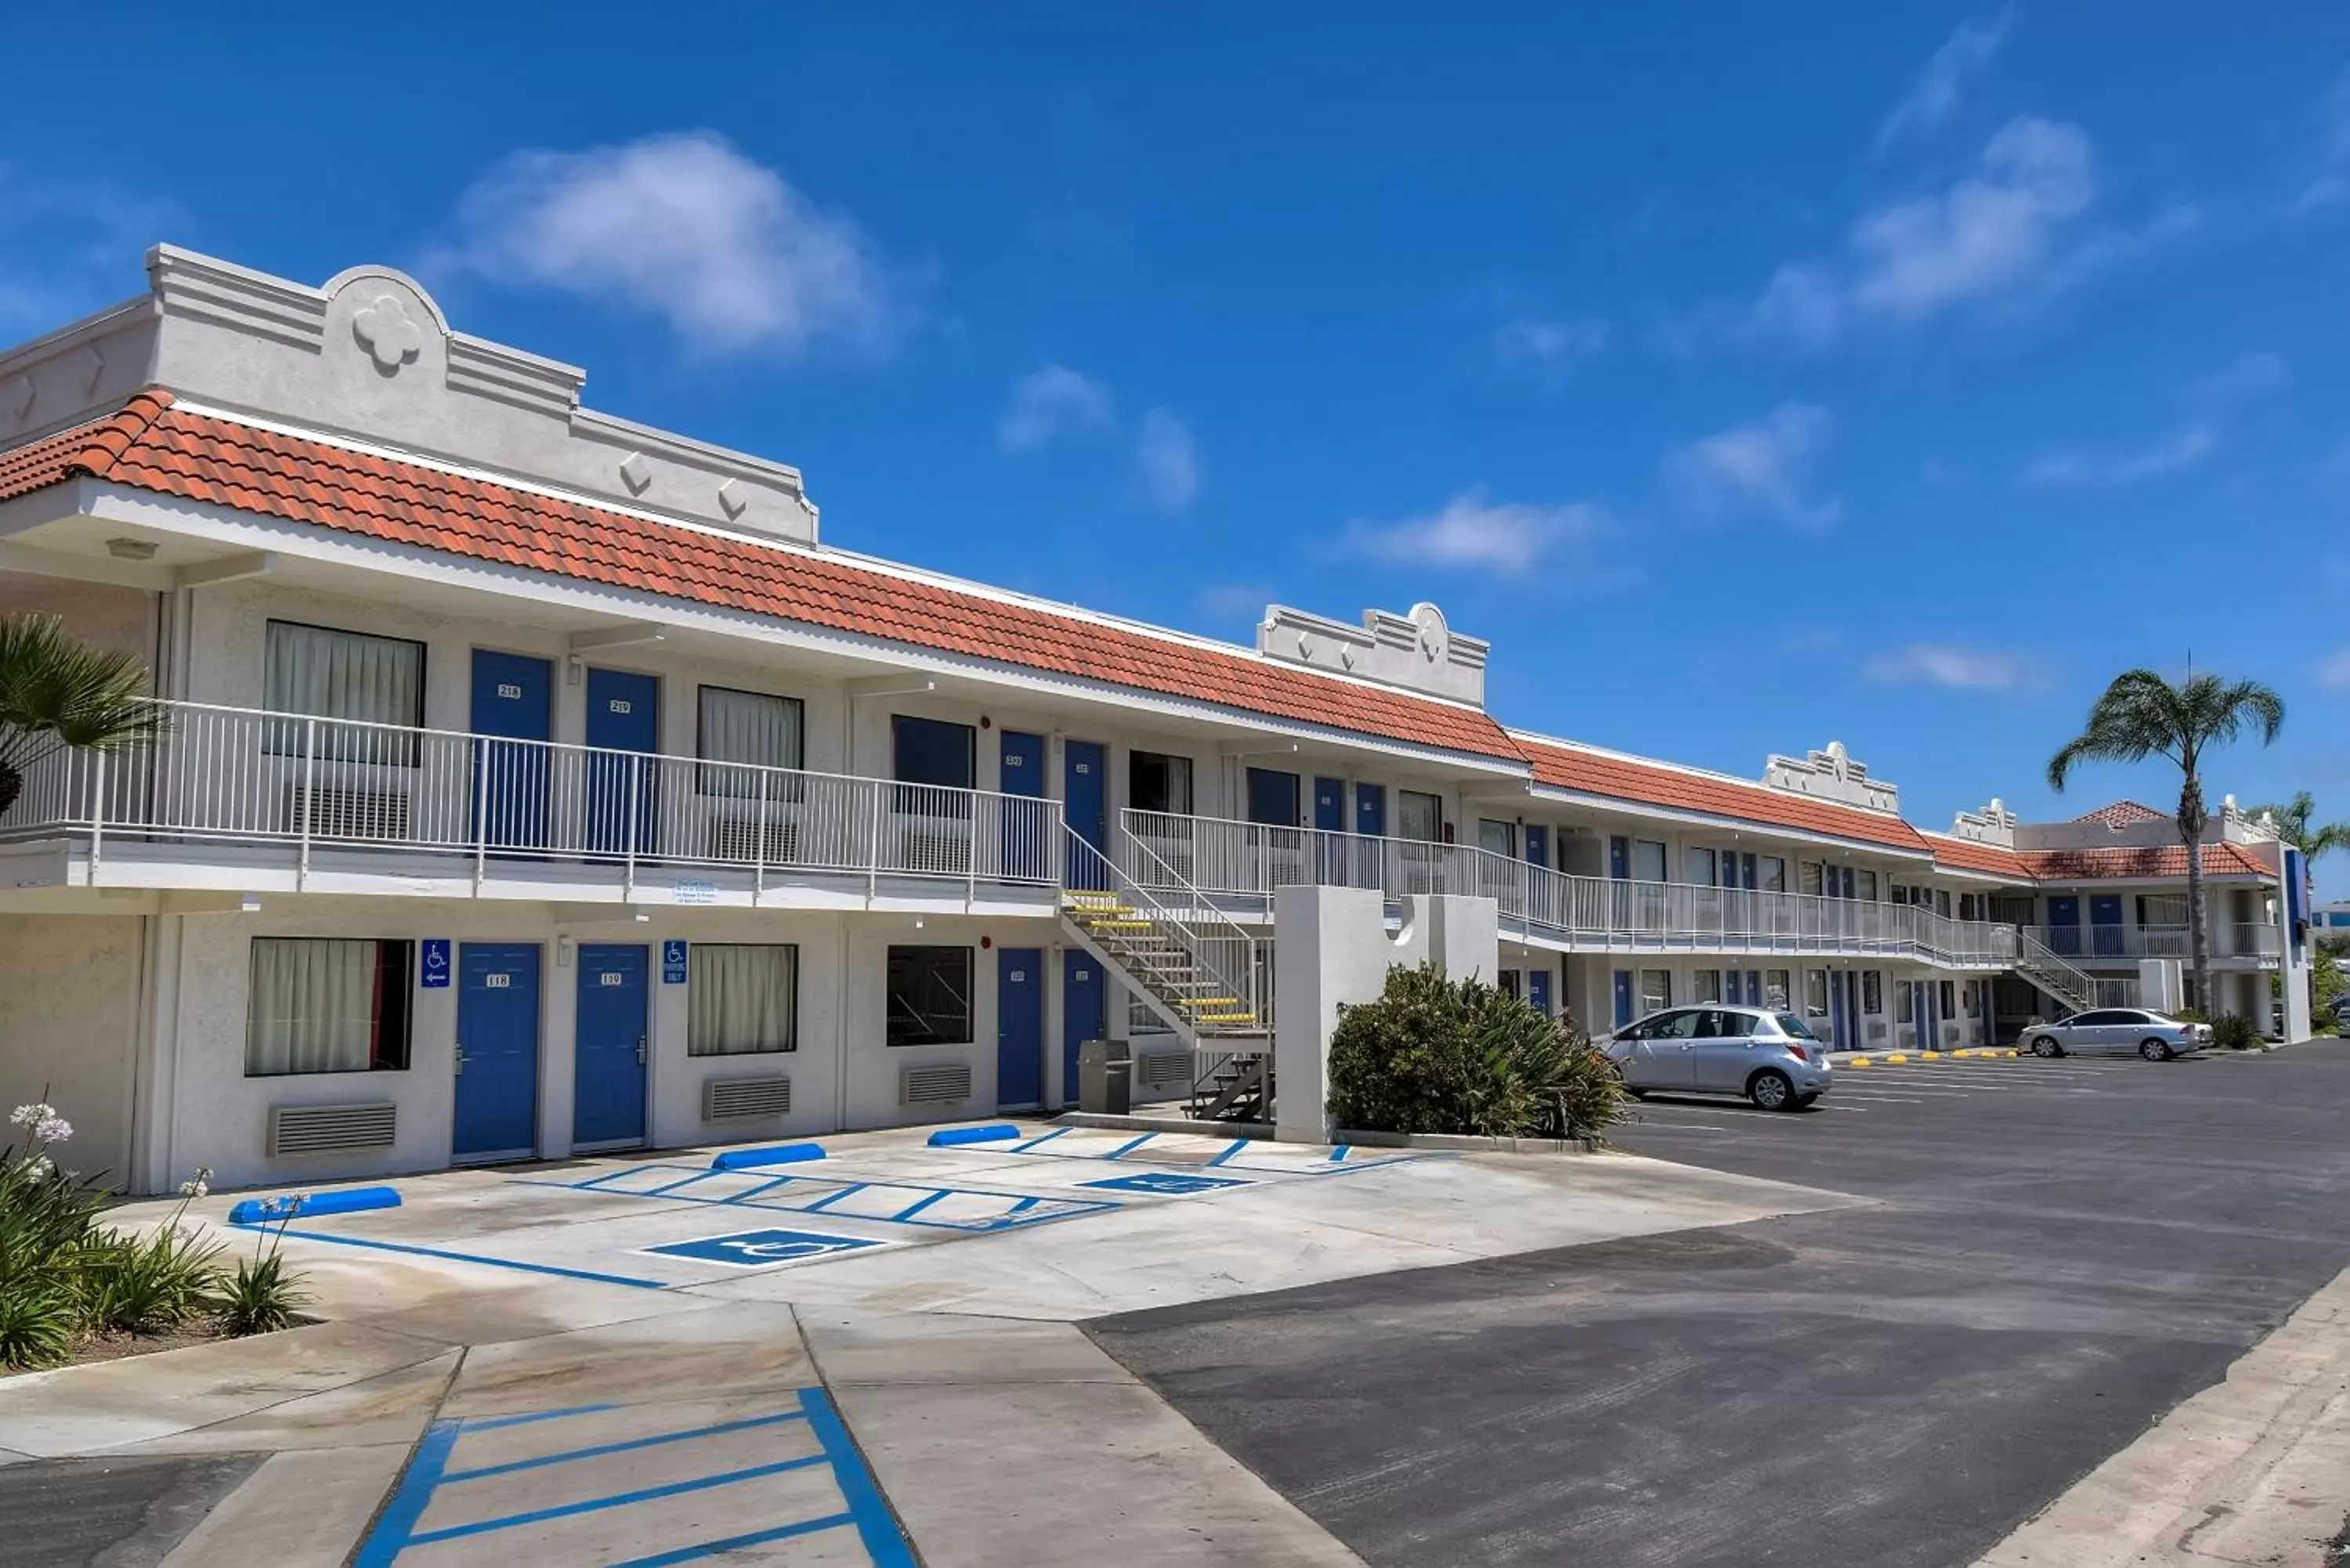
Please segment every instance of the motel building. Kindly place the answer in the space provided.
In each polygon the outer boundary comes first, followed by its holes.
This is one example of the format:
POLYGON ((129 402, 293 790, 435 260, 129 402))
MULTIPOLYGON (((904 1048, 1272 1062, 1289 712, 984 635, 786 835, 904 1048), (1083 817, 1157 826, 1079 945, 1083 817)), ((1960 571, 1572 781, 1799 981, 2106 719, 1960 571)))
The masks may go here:
MULTIPOLYGON (((404 275, 361 265, 313 287, 166 246, 151 253, 147 293, 0 355, 0 612, 38 611, 151 667, 154 737, 110 753, 54 753, 0 814, 0 1101, 52 1100, 78 1125, 77 1158, 151 1193, 210 1165, 223 1184, 298 1183, 605 1149, 698 1145, 957 1119, 1071 1103, 1080 1042, 1128 1041, 1138 1098, 1259 1115, 1274 1033, 1274 896, 1300 883, 1378 891, 1399 918, 1415 893, 1492 898, 1499 934, 1485 969, 1534 1005, 1603 1030, 1664 1006, 1724 1001, 1795 1011, 1839 1047, 1955 1047, 2011 1040, 2030 1019, 2175 992, 2187 940, 2184 855, 2167 819, 2126 803, 2068 824, 2022 825, 1997 804, 1928 831, 1841 745, 1771 758, 1748 780, 1513 729, 1483 705, 1488 648, 1426 604, 1345 621, 1275 605, 1241 648, 831 548, 798 470, 585 408, 582 369, 460 333, 404 275)), ((2295 854, 2230 805, 2205 845, 2216 1006, 2305 1035, 2303 878, 2295 854)))

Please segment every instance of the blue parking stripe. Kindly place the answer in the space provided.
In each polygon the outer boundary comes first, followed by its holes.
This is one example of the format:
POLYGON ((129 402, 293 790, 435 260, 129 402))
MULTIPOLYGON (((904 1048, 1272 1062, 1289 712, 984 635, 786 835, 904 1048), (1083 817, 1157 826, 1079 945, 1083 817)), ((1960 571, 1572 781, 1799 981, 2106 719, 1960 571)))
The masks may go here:
POLYGON ((412 1531, 428 1506, 463 1427, 461 1420, 436 1421, 425 1433, 398 1487, 352 1563, 352 1568, 388 1568, 412 1540, 412 1531))
POLYGON ((606 1411, 619 1407, 610 1402, 592 1405, 502 1417, 464 1418, 463 1425, 467 1431, 483 1432, 606 1411))
POLYGON ((1031 1196, 1019 1199, 1007 1212, 1013 1214, 1020 1213, 1039 1204, 1043 1200, 1037 1197, 1031 1196))
POLYGON ((718 1201, 731 1203, 740 1203, 746 1202, 774 1189, 803 1179, 794 1176, 783 1176, 771 1179, 754 1188, 730 1195, 718 1201))
MULTIPOLYGON (((460 1471, 444 1471, 440 1480, 444 1485, 588 1459, 775 1425, 783 1422, 806 1419, 804 1412, 793 1411, 631 1439, 621 1440, 460 1471)), ((468 1430, 484 1429, 476 1425, 468 1430)))
POLYGON ((951 1189, 941 1189, 933 1191, 891 1217, 893 1220, 899 1222, 910 1221, 914 1215, 952 1195, 951 1189))
POLYGON ((695 1172, 681 1179, 644 1191, 638 1195, 649 1197, 660 1196, 709 1179, 713 1176, 727 1173, 706 1170, 695 1172))
POLYGON ((871 1183, 855 1182, 800 1209, 800 1212, 820 1212, 840 1199, 865 1189, 871 1183))
POLYGON ((778 1541, 854 1524, 855 1517, 847 1512, 753 1532, 651 1555, 627 1560, 613 1568, 663 1568, 768 1542, 778 1541))
POLYGON ((1248 1147, 1251 1140, 1245 1139, 1234 1139, 1230 1146, 1207 1162, 1211 1166, 1220 1166, 1232 1159, 1248 1147))
POLYGON ((1342 1162, 1347 1158, 1350 1151, 1350 1146, 1341 1144, 1334 1147, 1328 1158, 1332 1163, 1342 1162))
POLYGON ((1056 1127, 1038 1137, 1016 1145, 1007 1152, 1023 1153, 1062 1136, 1072 1129, 1068 1127, 1056 1127))
MULTIPOLYGON (((424 1256, 540 1274, 654 1290, 669 1289, 664 1282, 545 1264, 536 1264, 426 1246, 389 1242, 335 1233, 286 1229, 278 1233, 296 1239, 410 1255, 424 1256)), ((278 1230, 274 1224, 238 1226, 234 1228, 278 1230)))
POLYGON ((832 1465, 834 1479, 857 1525, 861 1542, 874 1568, 920 1568, 897 1520, 879 1491, 829 1397, 821 1388, 804 1388, 799 1397, 812 1428, 832 1465))
POLYGON ((626 1492, 618 1493, 409 1536, 406 1544, 421 1545, 471 1536, 721 1487, 827 1463, 829 1455, 820 1454, 752 1467, 626 1492))
POLYGON ((1101 1158, 1110 1160, 1116 1160, 1149 1141, 1158 1135, 1154 1133, 1145 1133, 1101 1158))

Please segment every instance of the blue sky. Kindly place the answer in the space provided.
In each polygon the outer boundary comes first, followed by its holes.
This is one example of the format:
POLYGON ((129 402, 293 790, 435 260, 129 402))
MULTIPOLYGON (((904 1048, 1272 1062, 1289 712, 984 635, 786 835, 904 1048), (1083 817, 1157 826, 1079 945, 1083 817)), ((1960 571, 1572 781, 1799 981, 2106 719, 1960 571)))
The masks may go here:
POLYGON ((1340 616, 1433 598, 1459 628, 1492 639, 1492 705, 1508 721, 1753 776, 1766 753, 1844 741, 1930 826, 1997 793, 2031 816, 2176 793, 2159 768, 2091 771, 2054 801, 2040 774, 2111 673, 2137 663, 2258 676, 2289 701, 2285 739, 2218 759, 2210 785, 2251 800, 2305 787, 2350 817, 2350 11, 2319 5, 2238 13, 2184 4, 1986 7, 1821 4, 1799 11, 1723 3, 1651 7, 1053 6, 696 7, 402 8, 399 22, 248 6, 233 27, 175 7, 117 6, 96 75, 85 20, 57 6, 16 18, 12 145, 0 167, 0 337, 22 337, 139 288, 139 252, 163 238, 314 282, 362 260, 415 269, 463 328, 585 366, 596 406, 801 464, 833 542, 1240 640, 1268 597, 1340 616))

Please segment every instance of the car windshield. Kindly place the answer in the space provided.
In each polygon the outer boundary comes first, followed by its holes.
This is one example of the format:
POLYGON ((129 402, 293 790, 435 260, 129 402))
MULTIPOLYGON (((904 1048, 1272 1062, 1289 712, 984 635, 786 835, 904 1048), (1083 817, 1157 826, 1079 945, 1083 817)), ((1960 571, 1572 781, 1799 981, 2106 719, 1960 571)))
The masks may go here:
POLYGON ((1781 1031, 1790 1037, 1804 1040, 1814 1040, 1817 1038, 1803 1020, 1794 1014, 1782 1012, 1773 1015, 1781 1031))

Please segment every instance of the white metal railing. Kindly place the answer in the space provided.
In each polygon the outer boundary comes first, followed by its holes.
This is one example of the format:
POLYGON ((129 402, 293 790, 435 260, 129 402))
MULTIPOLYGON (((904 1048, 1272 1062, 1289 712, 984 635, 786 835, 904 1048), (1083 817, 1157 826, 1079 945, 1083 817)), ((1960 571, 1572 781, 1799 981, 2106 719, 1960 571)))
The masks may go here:
POLYGON ((1188 993, 1170 985, 1145 961, 1106 936, 1095 939, 1164 1010, 1170 1023, 1201 1040, 1219 1036, 1270 1036, 1273 1021, 1271 940, 1239 925, 1149 850, 1139 846, 1129 860, 1140 860, 1149 869, 1141 875, 1102 854, 1073 828, 1066 830, 1071 888, 1108 891, 1128 902, 1149 925, 1150 934, 1171 943, 1212 986, 1212 994, 1231 997, 1246 1020, 1226 1024, 1201 1022, 1182 1009, 1188 993))
MULTIPOLYGON (((2185 961, 2191 958, 2191 929, 2185 923, 2140 926, 2086 924, 2026 927, 2033 938, 2062 957, 2078 960, 2161 958, 2185 961)), ((2272 924, 2259 922, 2214 922, 2209 929, 2210 950, 2213 957, 2274 957, 2281 950, 2277 929, 2272 924)))
POLYGON ((2013 965, 2018 972, 2043 990, 2071 1003, 2076 1011, 2095 1004, 2096 981, 2022 928, 2014 932, 2019 950, 2013 965))
POLYGON ((817 873, 1057 886, 1063 867, 1060 805, 1051 800, 835 774, 180 702, 162 702, 163 722, 153 736, 113 752, 58 751, 36 764, 0 824, 0 840, 87 834, 94 868, 109 838, 288 846, 305 872, 316 848, 400 849, 472 858, 478 877, 491 857, 588 861, 618 867, 631 881, 639 866, 715 867, 748 872, 758 890, 772 874, 817 873))
POLYGON ((1505 925, 1597 949, 1664 950, 1723 949, 1865 956, 1918 956, 1950 967, 2000 968, 2012 963, 2017 948, 2013 928, 1997 922, 1962 921, 1915 906, 1760 890, 1573 876, 1477 847, 1129 810, 1122 813, 1124 868, 1140 881, 1156 876, 1222 898, 1259 900, 1269 914, 1277 888, 1307 883, 1377 890, 1390 898, 1422 893, 1466 894, 1494 898, 1505 925))

